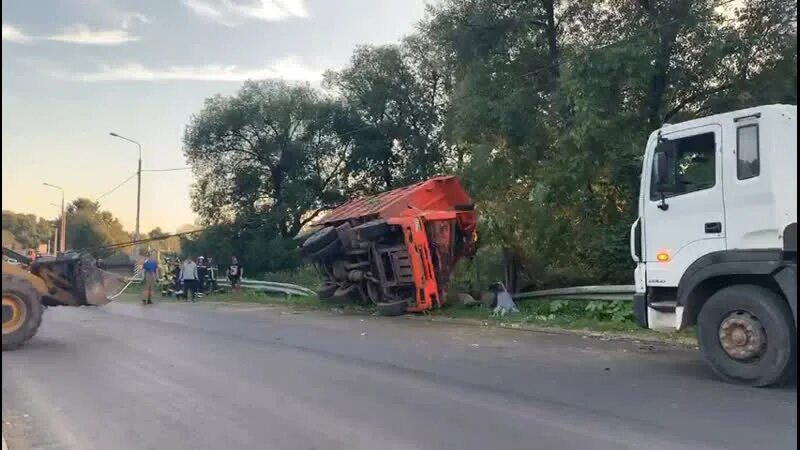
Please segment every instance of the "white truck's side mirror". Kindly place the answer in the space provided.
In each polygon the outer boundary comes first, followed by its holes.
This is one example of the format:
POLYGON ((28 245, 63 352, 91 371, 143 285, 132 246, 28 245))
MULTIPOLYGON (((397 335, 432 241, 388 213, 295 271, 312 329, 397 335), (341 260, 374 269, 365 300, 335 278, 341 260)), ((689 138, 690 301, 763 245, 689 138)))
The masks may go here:
POLYGON ((655 156, 654 166, 655 166, 654 177, 655 175, 655 185, 658 191, 662 192, 664 187, 668 184, 669 177, 668 174, 668 160, 666 151, 657 151, 654 156, 655 156))

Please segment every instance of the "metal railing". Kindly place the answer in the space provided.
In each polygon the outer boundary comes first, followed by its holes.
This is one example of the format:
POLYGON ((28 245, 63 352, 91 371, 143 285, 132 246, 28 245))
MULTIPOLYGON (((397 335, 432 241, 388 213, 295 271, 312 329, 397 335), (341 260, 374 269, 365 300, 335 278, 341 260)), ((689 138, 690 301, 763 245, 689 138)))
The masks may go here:
MULTIPOLYGON (((316 295, 316 292, 308 288, 294 284, 246 279, 242 279, 239 287, 265 292, 279 293, 284 295, 309 296, 316 295)), ((143 279, 143 273, 139 269, 130 279, 131 282, 141 283, 143 279)), ((217 279, 217 286, 230 287, 230 282, 226 279, 217 279)))
POLYGON ((604 301, 627 300, 632 300, 632 297, 635 292, 635 286, 631 285, 613 285, 609 286, 584 286, 542 290, 515 294, 511 296, 515 301, 524 300, 534 300, 538 299, 545 300, 555 299, 564 300, 600 300, 604 301))
MULTIPOLYGON (((255 280, 242 279, 240 286, 243 288, 269 292, 282 293, 286 295, 308 296, 312 296, 316 295, 316 292, 305 287, 288 283, 275 282, 255 280)), ((226 280, 218 280, 217 283, 219 286, 230 287, 230 283, 226 280)))
MULTIPOLYGON (((603 286, 581 286, 542 290, 513 294, 512 298, 516 301, 527 300, 587 300, 610 301, 630 301, 635 291, 635 285, 607 285, 603 286)), ((286 295, 309 296, 318 295, 311 289, 290 283, 286 283, 246 279, 242 279, 240 287, 265 292, 280 293, 286 295)), ((223 287, 231 287, 227 279, 218 279, 217 284, 223 287)), ((136 282, 141 282, 142 278, 141 270, 131 278, 136 282)))

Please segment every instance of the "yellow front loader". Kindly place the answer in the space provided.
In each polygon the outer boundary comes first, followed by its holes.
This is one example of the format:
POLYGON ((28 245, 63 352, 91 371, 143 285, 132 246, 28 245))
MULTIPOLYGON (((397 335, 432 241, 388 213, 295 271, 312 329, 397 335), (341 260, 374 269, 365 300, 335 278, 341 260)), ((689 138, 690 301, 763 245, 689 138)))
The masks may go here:
POLYGON ((94 258, 86 254, 67 254, 62 256, 33 260, 3 247, 3 255, 17 261, 13 263, 4 259, 2 263, 2 351, 16 349, 35 335, 41 323, 43 312, 46 307, 100 305, 110 302, 109 293, 121 290, 125 282, 124 278, 99 269, 94 258))

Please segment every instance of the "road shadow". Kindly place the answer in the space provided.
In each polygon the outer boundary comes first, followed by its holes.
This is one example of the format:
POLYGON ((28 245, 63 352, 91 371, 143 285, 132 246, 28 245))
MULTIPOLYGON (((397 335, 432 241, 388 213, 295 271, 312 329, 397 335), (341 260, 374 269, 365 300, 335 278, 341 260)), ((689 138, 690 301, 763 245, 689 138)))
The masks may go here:
MULTIPOLYGON (((716 376, 699 355, 697 359, 688 359, 676 360, 670 365, 665 366, 664 370, 674 375, 689 378, 700 381, 712 381, 721 383, 725 383, 716 376)), ((793 393, 797 393, 797 379, 790 382, 766 388, 761 388, 771 391, 793 393)), ((748 389, 754 389, 750 387, 744 387, 748 389)))
POLYGON ((24 344, 20 347, 8 353, 14 354, 15 353, 51 353, 56 352, 60 353, 68 350, 72 347, 67 343, 61 340, 44 337, 33 337, 32 339, 24 344))

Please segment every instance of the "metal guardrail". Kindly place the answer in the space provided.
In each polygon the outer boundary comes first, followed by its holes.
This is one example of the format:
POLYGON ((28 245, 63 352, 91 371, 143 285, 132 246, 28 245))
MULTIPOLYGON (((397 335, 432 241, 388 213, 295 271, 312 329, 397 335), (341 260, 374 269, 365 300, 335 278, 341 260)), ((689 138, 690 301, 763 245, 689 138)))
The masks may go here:
MULTIPOLYGON (((309 296, 317 295, 315 291, 301 286, 292 284, 266 281, 242 279, 240 286, 243 288, 269 292, 275 292, 282 293, 286 295, 309 296)), ((218 280, 217 283, 219 286, 230 287, 230 283, 226 280, 218 280)))
MULTIPOLYGON (((280 293, 285 295, 308 296, 316 295, 316 292, 305 287, 288 283, 273 282, 247 279, 243 279, 240 284, 242 288, 268 292, 280 293)), ((138 283, 142 282, 143 278, 142 272, 139 271, 130 278, 130 281, 138 283)), ((217 279, 217 286, 230 287, 230 282, 226 279, 217 279)))
MULTIPOLYGON (((565 300, 631 301, 635 290, 635 285, 606 285, 604 286, 582 286, 542 290, 513 294, 512 298, 516 301, 525 300, 550 300, 554 299, 565 300)), ((294 284, 247 279, 243 279, 240 287, 259 291, 281 293, 286 295, 309 296, 315 296, 316 292, 308 288, 294 284)), ((231 287, 227 279, 218 279, 217 284, 224 287, 231 287)), ((132 276, 132 281, 141 282, 142 276, 141 271, 132 276)))
POLYGON ((632 297, 635 292, 635 286, 631 285, 612 285, 610 286, 584 286, 542 290, 515 294, 511 296, 515 301, 520 300, 552 299, 569 300, 600 300, 604 301, 627 300, 632 300, 632 297))

